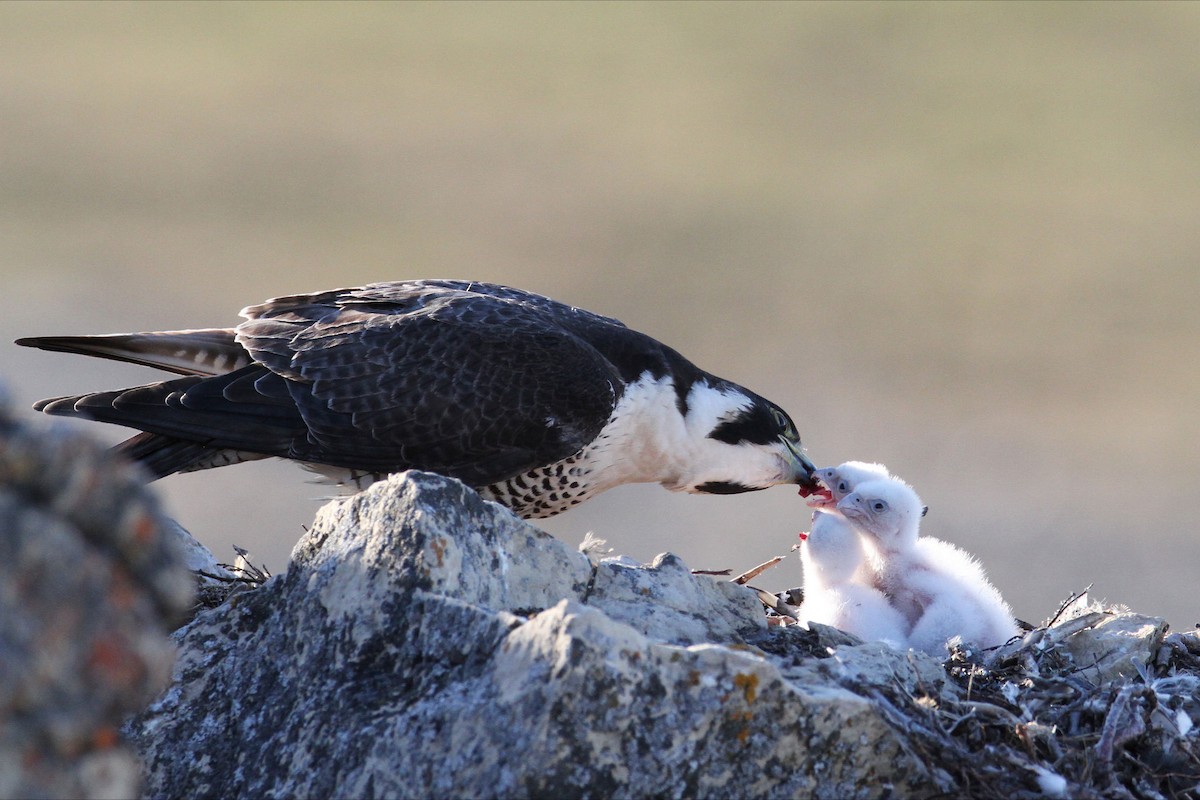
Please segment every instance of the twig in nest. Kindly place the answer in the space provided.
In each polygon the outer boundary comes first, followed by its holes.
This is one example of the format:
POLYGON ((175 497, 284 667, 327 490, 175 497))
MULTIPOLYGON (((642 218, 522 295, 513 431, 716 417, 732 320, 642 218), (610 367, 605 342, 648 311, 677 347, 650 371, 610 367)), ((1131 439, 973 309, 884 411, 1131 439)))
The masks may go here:
POLYGON ((701 569, 691 570, 691 573, 695 575, 722 576, 726 576, 730 575, 732 571, 730 567, 722 570, 699 570, 701 569))
POLYGON ((1145 724, 1137 708, 1132 708, 1126 713, 1133 695, 1139 688, 1132 684, 1126 684, 1119 691, 1113 701, 1105 718, 1099 739, 1093 748, 1100 767, 1106 772, 1111 770, 1114 751, 1126 742, 1141 735, 1145 730, 1145 724))
POLYGON ((778 556, 755 567, 748 571, 732 579, 732 582, 743 585, 763 572, 783 560, 784 556, 778 556))
POLYGON ((752 586, 748 586, 751 590, 755 591, 762 603, 766 606, 780 615, 792 618, 793 620, 800 621, 794 610, 779 600, 777 596, 771 593, 752 586))
POLYGON ((248 551, 234 544, 233 548, 239 557, 233 565, 223 564, 218 565, 232 572, 246 582, 253 584, 263 584, 272 576, 269 570, 265 565, 255 566, 247 559, 248 551))
MULTIPOLYGON (((251 585, 260 585, 263 581, 255 578, 239 575, 220 575, 208 572, 204 570, 194 570, 195 574, 221 583, 243 583, 251 585)), ((219 565, 228 569, 228 565, 221 564, 223 565, 219 565)))
POLYGON ((1052 618, 1046 624, 1040 627, 1047 628, 1053 627, 1064 613, 1079 600, 1087 595, 1092 587, 1092 584, 1090 584, 1082 590, 1073 594, 1061 603, 1060 606, 1052 618))

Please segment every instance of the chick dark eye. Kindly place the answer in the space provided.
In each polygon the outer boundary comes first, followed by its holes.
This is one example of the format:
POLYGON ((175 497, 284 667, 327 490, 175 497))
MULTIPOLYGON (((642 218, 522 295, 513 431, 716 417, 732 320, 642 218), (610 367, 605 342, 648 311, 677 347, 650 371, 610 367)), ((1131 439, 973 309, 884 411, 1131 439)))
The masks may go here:
POLYGON ((838 485, 838 491, 845 493, 849 491, 848 485, 845 481, 841 481, 838 485))
POLYGON ((882 512, 886 510, 888 506, 885 502, 881 501, 877 501, 872 505, 874 512, 882 512))

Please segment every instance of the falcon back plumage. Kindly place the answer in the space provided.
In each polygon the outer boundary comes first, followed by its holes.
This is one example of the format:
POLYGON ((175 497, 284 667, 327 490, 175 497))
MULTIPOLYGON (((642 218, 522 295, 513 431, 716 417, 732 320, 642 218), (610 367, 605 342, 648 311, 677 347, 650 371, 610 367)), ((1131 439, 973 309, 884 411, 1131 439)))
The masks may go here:
POLYGON ((527 516, 549 516, 613 485, 655 480, 682 491, 745 491, 788 482, 814 489, 811 464, 803 457, 795 428, 783 410, 747 390, 702 371, 670 348, 611 319, 523 291, 491 284, 439 280, 389 283, 278 298, 242 310, 246 320, 235 328, 22 339, 17 344, 122 360, 167 369, 184 377, 129 389, 45 400, 36 406, 47 413, 87 417, 144 430, 122 446, 126 453, 145 464, 155 477, 272 456, 296 460, 362 485, 377 476, 415 467, 456 477, 527 516))

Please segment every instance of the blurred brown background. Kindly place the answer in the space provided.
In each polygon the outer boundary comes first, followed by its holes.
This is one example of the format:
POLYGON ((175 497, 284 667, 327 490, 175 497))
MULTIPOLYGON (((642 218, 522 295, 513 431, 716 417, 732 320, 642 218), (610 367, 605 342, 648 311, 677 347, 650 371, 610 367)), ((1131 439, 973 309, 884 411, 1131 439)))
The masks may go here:
MULTIPOLYGON (((499 4, 2 4, 0 15, 0 337, 233 325, 238 308, 274 295, 412 277, 465 277, 509 283, 614 316, 674 346, 714 373, 745 384, 790 409, 817 463, 879 459, 914 484, 931 508, 924 530, 976 552, 1019 615, 1037 622, 1070 592, 1094 581, 1094 593, 1189 627, 1198 622, 1200 379, 1200 6, 1193 4, 499 4)), ((642 486, 617 489, 544 526, 572 543, 593 529, 620 551, 645 560, 670 548, 694 567, 743 569, 789 548, 809 515, 788 488, 734 497, 693 497, 642 486)), ((325 491, 294 465, 258 463, 161 481, 172 513, 224 558, 239 542, 278 572, 325 491)), ((17 401, 156 380, 150 370, 0 344, 0 375, 17 401)), ((757 581, 775 590, 801 582, 795 556, 757 581)), ((124 430, 84 424, 115 443, 124 430)))

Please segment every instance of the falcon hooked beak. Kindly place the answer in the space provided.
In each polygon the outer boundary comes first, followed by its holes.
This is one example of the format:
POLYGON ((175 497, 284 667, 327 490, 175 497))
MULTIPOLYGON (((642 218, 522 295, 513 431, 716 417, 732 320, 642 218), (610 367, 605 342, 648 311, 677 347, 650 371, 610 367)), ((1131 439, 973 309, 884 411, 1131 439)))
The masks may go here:
POLYGON ((794 474, 793 482, 799 485, 801 495, 806 497, 821 492, 824 488, 816 476, 816 469, 814 465, 803 453, 798 441, 794 442, 785 436, 780 436, 788 456, 788 462, 794 474))

